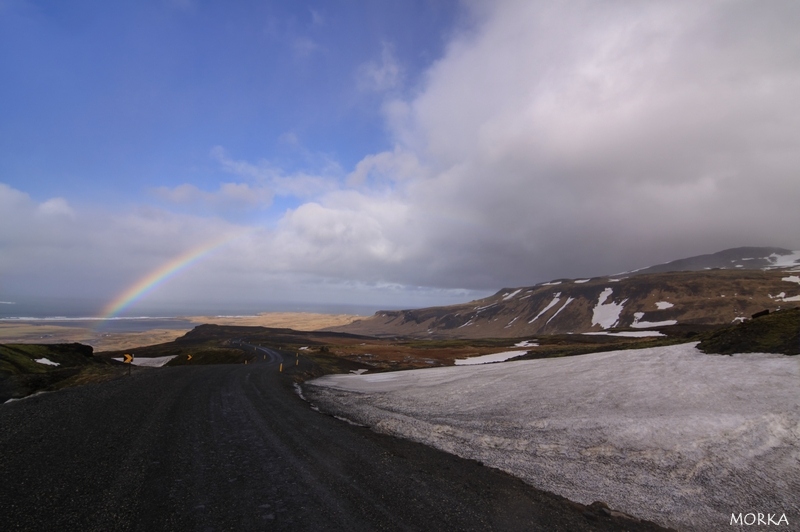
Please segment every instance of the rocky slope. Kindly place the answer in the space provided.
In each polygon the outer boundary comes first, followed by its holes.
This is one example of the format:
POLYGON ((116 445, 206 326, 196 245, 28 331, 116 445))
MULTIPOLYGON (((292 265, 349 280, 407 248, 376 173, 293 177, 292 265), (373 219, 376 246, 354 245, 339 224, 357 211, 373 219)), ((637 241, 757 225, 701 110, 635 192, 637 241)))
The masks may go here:
POLYGON ((487 298, 458 305, 399 311, 380 311, 371 317, 329 330, 376 336, 452 337, 463 338, 494 337, 518 337, 546 334, 605 332, 621 329, 638 330, 655 329, 676 325, 722 325, 742 321, 763 310, 775 310, 800 306, 800 253, 778 248, 738 248, 710 255, 704 255, 619 275, 573 280, 562 279, 527 287, 503 289, 487 298), (725 269, 713 265, 725 264, 725 269))

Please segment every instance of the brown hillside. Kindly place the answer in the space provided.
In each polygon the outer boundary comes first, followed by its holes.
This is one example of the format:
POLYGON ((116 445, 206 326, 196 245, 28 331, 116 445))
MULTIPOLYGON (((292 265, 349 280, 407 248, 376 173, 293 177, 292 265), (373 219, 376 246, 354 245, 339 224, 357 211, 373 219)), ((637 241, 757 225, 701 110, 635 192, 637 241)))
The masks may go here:
POLYGON ((378 336, 395 336, 475 338, 484 337, 518 337, 548 334, 599 332, 611 329, 654 329, 672 324, 721 325, 742 321, 757 312, 800 306, 800 277, 795 270, 737 270, 730 269, 646 274, 622 278, 600 277, 587 280, 564 280, 527 287, 501 290, 492 296, 460 305, 397 311, 380 311, 371 317, 328 330, 378 336))

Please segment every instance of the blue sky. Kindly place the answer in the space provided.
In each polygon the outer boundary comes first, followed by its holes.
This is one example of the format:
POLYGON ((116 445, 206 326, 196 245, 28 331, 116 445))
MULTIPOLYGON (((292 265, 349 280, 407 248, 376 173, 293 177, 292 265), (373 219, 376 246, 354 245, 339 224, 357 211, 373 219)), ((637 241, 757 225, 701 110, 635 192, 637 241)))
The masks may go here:
POLYGON ((77 187, 88 201, 145 201, 148 188, 191 182, 202 188, 213 188, 226 177, 209 152, 219 145, 241 160, 269 160, 286 171, 319 171, 328 159, 340 165, 339 173, 356 164, 364 155, 391 147, 380 114, 383 91, 358 88, 359 69, 371 63, 380 66, 384 52, 403 69, 388 91, 412 90, 422 71, 441 55, 446 35, 456 21, 456 4, 447 1, 415 2, 194 2, 6 2, 0 13, 0 68, 12 82, 0 85, 2 102, 2 176, 9 185, 27 189, 35 199, 72 195, 77 187))
POLYGON ((502 289, 561 278, 603 275, 736 246, 778 246, 798 249, 800 124, 800 3, 718 2, 466 1, 298 2, 159 0, 133 2, 0 0, 0 301, 19 303, 42 297, 111 301, 154 271, 215 241, 227 243, 143 296, 137 305, 270 308, 298 304, 362 304, 373 307, 424 306, 469 300, 502 289))

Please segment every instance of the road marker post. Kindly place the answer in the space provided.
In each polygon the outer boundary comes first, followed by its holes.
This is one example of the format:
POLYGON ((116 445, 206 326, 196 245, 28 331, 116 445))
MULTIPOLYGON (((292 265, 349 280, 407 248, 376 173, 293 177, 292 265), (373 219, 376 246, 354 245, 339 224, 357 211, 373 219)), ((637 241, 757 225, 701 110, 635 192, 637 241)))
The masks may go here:
POLYGON ((131 368, 133 364, 134 356, 133 354, 124 354, 123 357, 123 362, 128 365, 128 375, 131 375, 131 368))
POLYGON ((279 370, 279 372, 282 372, 283 370, 283 365, 284 364, 280 363, 279 370))

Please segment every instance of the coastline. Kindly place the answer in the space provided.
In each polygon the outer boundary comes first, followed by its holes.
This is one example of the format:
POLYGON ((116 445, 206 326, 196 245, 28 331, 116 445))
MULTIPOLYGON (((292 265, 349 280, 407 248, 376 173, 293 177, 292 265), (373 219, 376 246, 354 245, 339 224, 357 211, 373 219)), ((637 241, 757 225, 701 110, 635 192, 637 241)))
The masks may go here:
POLYGON ((173 341, 198 325, 207 324, 285 328, 309 331, 349 323, 364 316, 341 314, 329 314, 302 312, 264 312, 256 315, 242 316, 192 316, 116 318, 112 320, 104 320, 96 318, 17 318, 0 320, 0 343, 80 343, 92 346, 95 352, 128 349, 173 341))

